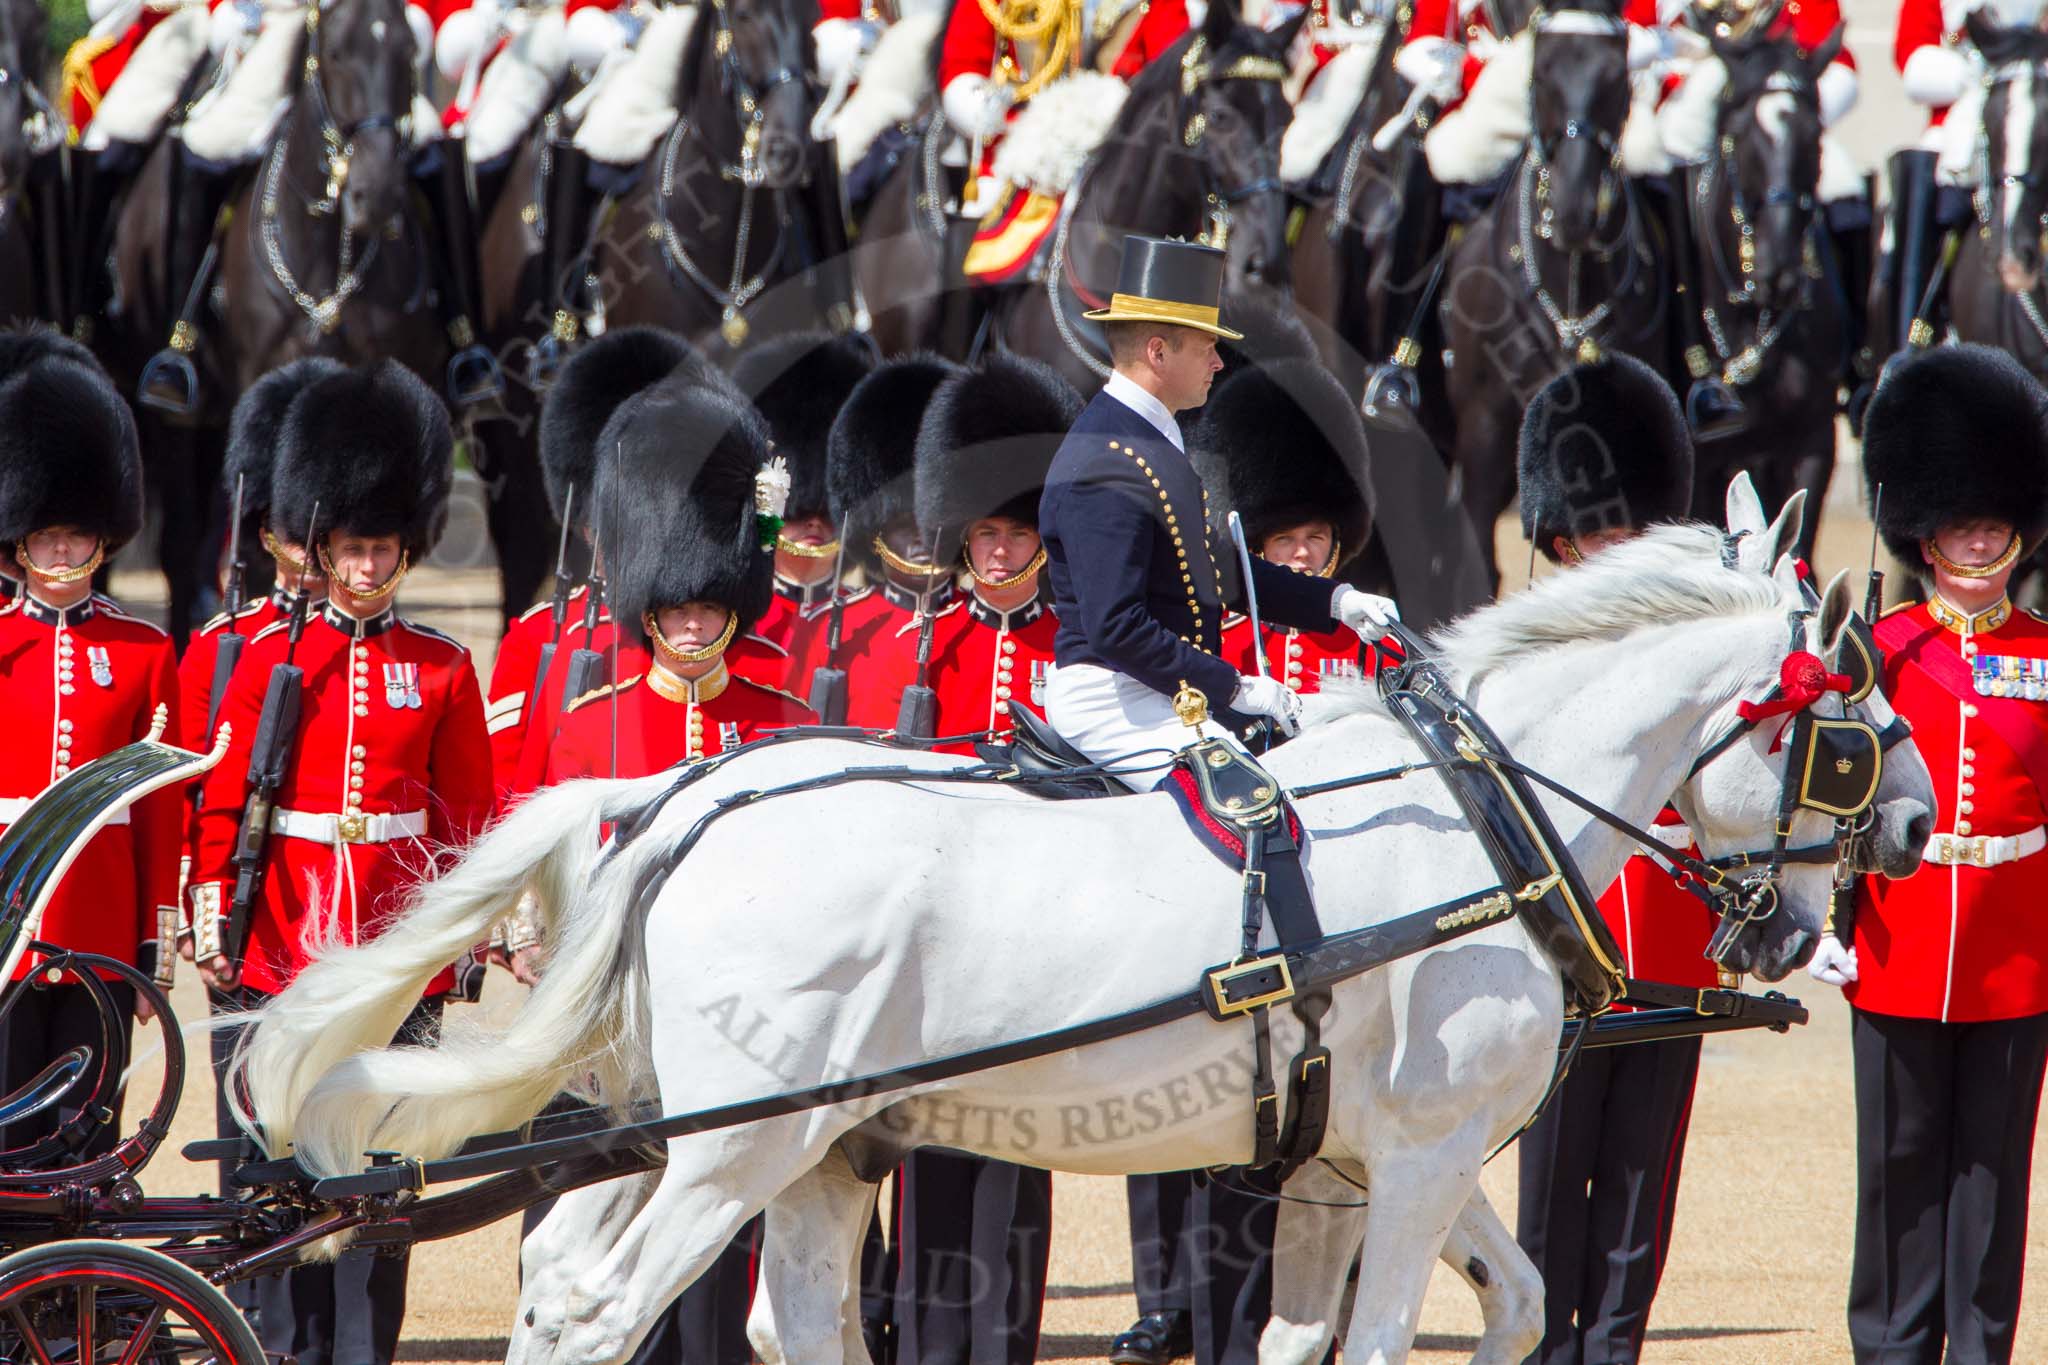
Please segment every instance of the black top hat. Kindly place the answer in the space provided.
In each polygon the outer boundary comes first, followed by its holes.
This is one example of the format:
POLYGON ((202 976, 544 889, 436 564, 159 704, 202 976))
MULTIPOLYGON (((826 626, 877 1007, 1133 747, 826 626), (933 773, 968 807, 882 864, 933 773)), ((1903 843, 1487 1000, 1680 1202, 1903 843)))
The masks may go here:
POLYGON ((1132 234, 1125 237, 1116 289, 1107 308, 1086 312, 1086 319, 1099 322, 1152 322, 1191 327, 1234 342, 1243 335, 1220 324, 1220 303, 1226 259, 1224 251, 1199 244, 1132 234))

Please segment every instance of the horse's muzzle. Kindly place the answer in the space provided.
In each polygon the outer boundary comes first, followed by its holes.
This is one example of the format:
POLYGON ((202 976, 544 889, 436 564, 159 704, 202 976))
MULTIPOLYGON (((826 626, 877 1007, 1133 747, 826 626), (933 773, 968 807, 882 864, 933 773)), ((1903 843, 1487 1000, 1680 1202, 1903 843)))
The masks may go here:
POLYGON ((1877 867, 1858 867, 1859 872, 1876 872, 1893 879, 1911 876, 1919 868, 1925 848, 1933 831, 1934 815, 1926 804, 1913 797, 1900 797, 1877 805, 1874 809, 1876 824, 1867 841, 1867 846, 1874 851, 1877 867))

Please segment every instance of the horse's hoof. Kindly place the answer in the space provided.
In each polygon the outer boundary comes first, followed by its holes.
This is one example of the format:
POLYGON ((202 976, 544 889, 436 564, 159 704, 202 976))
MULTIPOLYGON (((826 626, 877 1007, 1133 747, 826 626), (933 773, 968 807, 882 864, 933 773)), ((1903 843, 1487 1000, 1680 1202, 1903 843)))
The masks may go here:
POLYGON ((477 405, 502 398, 505 388, 503 371, 496 357, 482 346, 470 346, 459 351, 449 359, 446 371, 446 389, 451 404, 459 409, 477 405))
POLYGON ((1142 1316, 1127 1330, 1113 1339, 1109 1355, 1112 1365, 1165 1365, 1193 1354, 1192 1325, 1189 1314, 1179 1311, 1169 1311, 1142 1316))
POLYGON ((1748 426, 1748 417, 1741 400, 1728 385, 1718 379, 1709 378, 1696 381, 1687 393, 1685 406, 1688 424, 1697 440, 1704 441, 1727 437, 1743 431, 1748 426))
POLYGON ((196 416, 199 405, 199 382, 196 369, 187 355, 168 348, 159 352, 147 362, 138 381, 137 400, 140 405, 173 418, 189 420, 196 416))

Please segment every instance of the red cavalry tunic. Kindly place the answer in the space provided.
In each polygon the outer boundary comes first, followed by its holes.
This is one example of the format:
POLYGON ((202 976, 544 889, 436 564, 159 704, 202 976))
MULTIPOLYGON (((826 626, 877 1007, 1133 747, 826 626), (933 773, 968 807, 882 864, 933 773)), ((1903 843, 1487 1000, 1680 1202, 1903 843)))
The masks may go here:
MULTIPOLYGON (((481 827, 492 805, 491 755, 477 680, 466 649, 442 634, 405 621, 392 611, 359 623, 329 604, 308 620, 294 659, 305 675, 300 724, 289 770, 276 797, 280 820, 269 839, 262 902, 251 911, 243 980, 263 993, 280 991, 307 963, 303 937, 316 916, 329 916, 344 943, 372 939, 399 910, 413 883, 430 872, 435 852, 464 844, 481 827), (349 816, 367 821, 359 839, 348 838, 349 816)), ((203 784, 192 888, 193 916, 227 913, 235 876, 232 858, 247 789, 248 762, 272 668, 286 659, 289 629, 277 624, 249 642, 221 715, 234 729, 232 748, 203 784)), ((445 970, 428 986, 429 995, 447 991, 453 976, 445 970)))
MULTIPOLYGON (((1924 48, 1944 46, 1953 33, 1945 19, 1942 0, 1901 0, 1896 22, 1893 53, 1896 67, 1903 74, 1913 54, 1924 48)), ((1930 109, 1929 126, 1939 125, 1944 122, 1950 106, 1944 105, 1930 109)))
MULTIPOLYGON (((1340 626, 1326 632, 1306 632, 1267 625, 1263 627, 1267 668, 1294 690, 1309 696, 1319 691, 1323 679, 1335 676, 1370 679, 1377 671, 1377 652, 1348 627, 1340 626)), ((1244 675, 1258 672, 1249 616, 1236 614, 1225 617, 1220 655, 1244 675)))
MULTIPOLYGON (((75 42, 66 54, 62 64, 61 106, 68 115, 74 139, 84 132, 147 34, 174 11, 144 7, 136 20, 118 34, 96 39, 89 35, 75 42)), ((226 0, 206 0, 209 14, 226 0)))
MULTIPOLYGON (((177 744, 178 690, 174 649, 167 633, 96 596, 62 611, 25 594, 0 607, 0 700, 12 722, 11 741, 0 748, 0 829, 13 822, 32 798, 76 767, 148 735, 158 706, 169 708, 164 741, 177 744)), ((146 796, 90 840, 56 892, 36 936, 60 946, 138 964, 141 942, 156 938, 156 909, 175 906, 183 820, 179 791, 173 789, 146 796)), ((19 981, 40 958, 27 953, 13 975, 19 981)))
MULTIPOLYGON (((962 0, 952 8, 941 50, 938 86, 941 91, 956 77, 967 74, 993 77, 1002 58, 1018 59, 1011 43, 999 40, 981 5, 973 0, 962 0)), ((1190 28, 1185 0, 1149 0, 1142 20, 1110 71, 1125 82, 1179 39, 1190 28)))
POLYGON ((657 773, 684 761, 724 752, 771 730, 814 722, 814 713, 796 697, 734 674, 722 663, 693 685, 656 666, 614 687, 608 684, 568 704, 545 773, 549 783, 590 776, 632 778, 657 773))
MULTIPOLYGON (((1925 862, 1916 875, 1897 882, 1876 875, 1864 878, 1853 932, 1860 976, 1844 993, 1857 1008, 1886 1015, 1961 1022, 2007 1019, 2048 1011, 2048 924, 2040 913, 2048 901, 2048 852, 1990 866, 1925 862)), ((2048 658, 2048 622, 2021 610, 1963 634, 1961 613, 1945 612, 1955 626, 1940 624, 1927 603, 1890 612, 1878 625, 1879 643, 1886 653, 1885 685, 1893 707, 1913 725, 1913 739, 1932 776, 1937 805, 1935 832, 1966 837, 2014 836, 2039 829, 2048 818, 2048 804, 2006 734, 2020 733, 2037 752, 2048 747, 2048 701, 1979 694, 1966 683, 1962 696, 1939 684, 1918 660, 1968 674, 1980 666, 1996 672, 2010 659, 2016 675, 2032 668, 2048 679, 2048 658)))
POLYGON ((971 594, 935 621, 930 677, 937 699, 937 732, 940 736, 978 733, 988 740, 1002 740, 1014 729, 1013 710, 1023 705, 1042 717, 1044 687, 1053 659, 1057 622, 1044 591, 1030 601, 1004 614, 971 594))

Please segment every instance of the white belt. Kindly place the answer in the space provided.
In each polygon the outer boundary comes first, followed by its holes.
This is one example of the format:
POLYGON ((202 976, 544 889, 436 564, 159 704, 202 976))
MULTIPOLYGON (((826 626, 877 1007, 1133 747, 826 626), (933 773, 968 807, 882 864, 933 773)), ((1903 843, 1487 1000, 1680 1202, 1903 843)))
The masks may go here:
POLYGON ((385 843, 424 835, 427 829, 427 813, 423 810, 386 814, 345 815, 298 811, 280 808, 273 811, 270 828, 274 833, 331 845, 339 843, 385 843))
MULTIPOLYGON (((25 814, 35 798, 23 797, 0 798, 0 825, 11 826, 25 814)), ((126 825, 130 823, 130 810, 125 806, 105 821, 106 825, 126 825)))
POLYGON ((1963 865, 1987 868, 2030 857, 2048 847, 2048 826, 2038 826, 2015 836, 1962 836, 1950 833, 1937 833, 1930 838, 1924 852, 1924 861, 1944 866, 1963 865))

